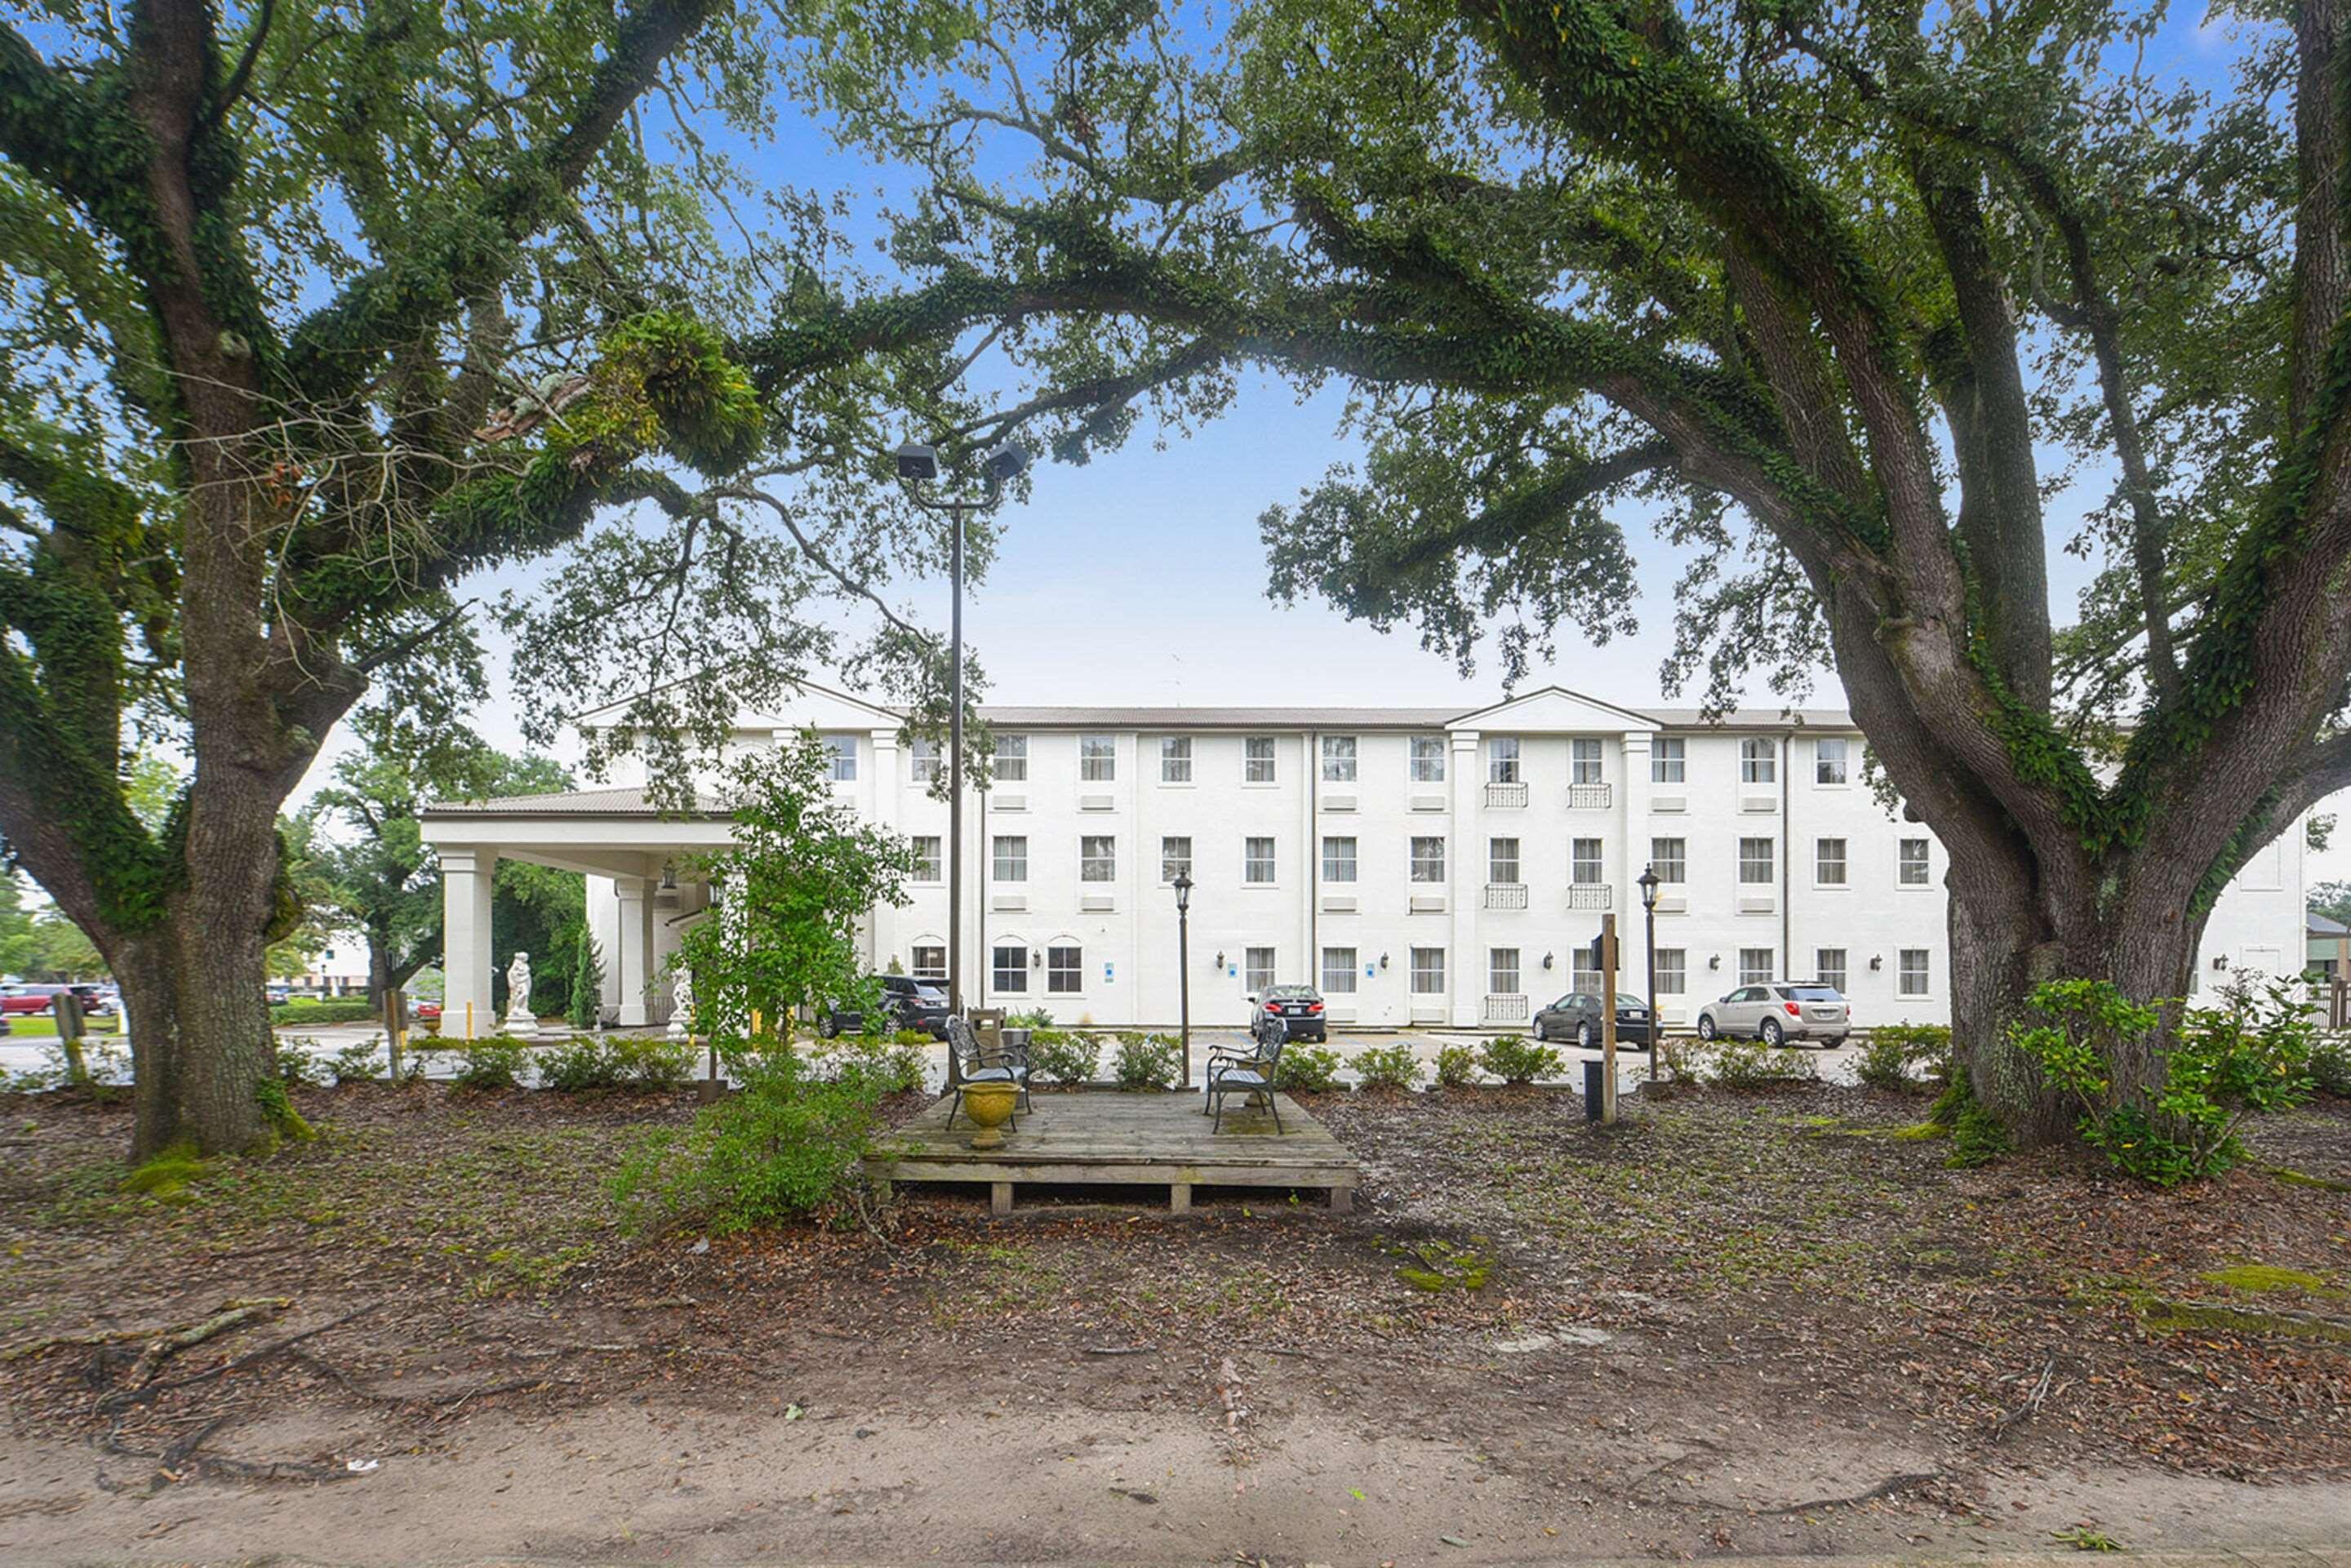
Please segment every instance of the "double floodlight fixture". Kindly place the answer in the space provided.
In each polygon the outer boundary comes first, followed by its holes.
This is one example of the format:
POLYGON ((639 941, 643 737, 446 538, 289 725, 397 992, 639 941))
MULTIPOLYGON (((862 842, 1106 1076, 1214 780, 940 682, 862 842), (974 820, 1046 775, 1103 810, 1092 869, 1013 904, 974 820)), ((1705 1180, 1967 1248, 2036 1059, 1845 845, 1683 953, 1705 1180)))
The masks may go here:
MULTIPOLYGON (((938 448, 931 444, 909 441, 899 445, 893 454, 898 478, 912 483, 932 482, 940 478, 942 468, 938 448)), ((1029 452, 1018 441, 1008 440, 987 453, 980 461, 981 473, 990 486, 1002 486, 1024 472, 1031 460, 1029 452)))

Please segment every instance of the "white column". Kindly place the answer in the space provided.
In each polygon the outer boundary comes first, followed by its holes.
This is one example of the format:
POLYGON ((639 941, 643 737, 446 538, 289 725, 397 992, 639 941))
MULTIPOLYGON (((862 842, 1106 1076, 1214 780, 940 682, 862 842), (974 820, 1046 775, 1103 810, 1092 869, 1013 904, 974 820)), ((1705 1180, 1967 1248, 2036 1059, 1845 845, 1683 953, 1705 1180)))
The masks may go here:
POLYGON ((1619 909, 1623 912, 1639 911, 1638 888, 1634 885, 1648 861, 1649 804, 1651 790, 1651 736, 1645 732, 1626 733, 1622 741, 1623 783, 1618 792, 1620 831, 1624 839, 1623 870, 1617 880, 1620 899, 1619 909))
POLYGON ((611 962, 620 983, 618 1024, 641 1027, 651 1021, 647 1002, 652 977, 652 880, 643 877, 615 877, 614 882, 620 914, 618 938, 611 962))
POLYGON ((1482 840, 1482 781, 1478 766, 1479 735, 1476 732, 1454 732, 1450 737, 1448 768, 1452 804, 1449 819, 1448 871, 1452 950, 1448 961, 1447 987, 1454 1025, 1471 1028, 1482 1021, 1482 998, 1487 982, 1484 956, 1479 947, 1479 912, 1483 904, 1486 847, 1482 840))
POLYGON ((442 1035, 453 1039, 485 1037, 497 1032, 498 1020, 492 1006, 492 886, 497 857, 493 851, 449 848, 439 851, 444 897, 444 991, 442 1035))
MULTIPOLYGON (((871 820, 884 831, 896 832, 900 827, 902 793, 918 793, 922 787, 914 783, 904 770, 909 766, 901 754, 896 728, 875 728, 869 733, 874 755, 871 788, 871 820)), ((877 903, 870 912, 870 964, 872 971, 885 971, 892 957, 898 955, 898 909, 886 903, 877 903)), ((939 766, 945 769, 947 760, 942 753, 939 766)))

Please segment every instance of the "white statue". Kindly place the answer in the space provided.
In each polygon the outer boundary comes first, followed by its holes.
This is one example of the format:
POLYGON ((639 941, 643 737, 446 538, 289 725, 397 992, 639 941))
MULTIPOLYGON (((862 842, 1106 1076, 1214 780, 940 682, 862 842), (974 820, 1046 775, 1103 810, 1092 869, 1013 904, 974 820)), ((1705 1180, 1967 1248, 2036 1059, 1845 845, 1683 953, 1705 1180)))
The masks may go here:
POLYGON ((505 1032, 517 1037, 532 1038, 538 1034, 538 1021, 530 1008, 532 977, 528 952, 517 950, 512 960, 507 972, 509 998, 504 1026, 505 1032))
POLYGON ((693 980, 690 967, 679 965, 674 974, 672 998, 672 1011, 665 1035, 672 1040, 691 1039, 694 1009, 693 980))

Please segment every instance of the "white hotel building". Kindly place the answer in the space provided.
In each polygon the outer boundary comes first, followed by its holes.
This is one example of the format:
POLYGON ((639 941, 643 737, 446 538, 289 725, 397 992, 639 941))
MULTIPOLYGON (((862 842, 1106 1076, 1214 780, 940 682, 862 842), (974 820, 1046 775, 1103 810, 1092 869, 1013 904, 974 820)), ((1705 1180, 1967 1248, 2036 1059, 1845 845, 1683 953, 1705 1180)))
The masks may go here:
MULTIPOLYGON (((1618 915, 1628 989, 1644 989, 1640 874, 1657 869, 1656 1004, 1670 1023, 1741 983, 1786 977, 1828 978, 1852 998, 1857 1024, 1949 1018, 1943 850, 1927 827, 1888 815, 1862 779, 1862 737, 1843 711, 1742 711, 1709 725, 1687 709, 1634 710, 1552 687, 1471 708, 992 707, 997 778, 967 801, 963 943, 967 1005, 1045 1009, 1061 1024, 1171 1024, 1179 1014, 1176 872, 1189 869, 1192 1015, 1207 1025, 1243 1024, 1249 993, 1279 981, 1318 985, 1337 1025, 1512 1029, 1557 994, 1597 984, 1581 967, 1605 911, 1618 915)), ((666 1021, 665 964, 684 927, 710 912, 684 859, 728 840, 723 816, 665 817, 629 783, 615 788, 433 808, 424 825, 444 867, 447 1033, 490 1032, 490 873, 502 856, 583 872, 611 1003, 625 1025, 666 1021)), ((944 978, 947 950, 947 806, 930 792, 936 755, 902 746, 897 713, 813 686, 800 712, 739 720, 739 746, 813 727, 835 750, 834 786, 873 821, 914 838, 921 864, 906 906, 874 910, 864 931, 874 966, 944 978)), ((2304 935, 2303 833, 2292 831, 2257 855, 2217 904, 2197 970, 2299 971, 2304 935)))

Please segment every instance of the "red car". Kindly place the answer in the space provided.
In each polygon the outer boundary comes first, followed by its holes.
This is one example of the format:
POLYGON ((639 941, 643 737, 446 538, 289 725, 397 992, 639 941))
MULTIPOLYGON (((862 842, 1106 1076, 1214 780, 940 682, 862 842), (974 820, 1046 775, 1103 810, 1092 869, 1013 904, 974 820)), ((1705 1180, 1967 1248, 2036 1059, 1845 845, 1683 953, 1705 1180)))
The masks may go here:
POLYGON ((437 1021, 443 1017, 443 1004, 430 999, 415 1002, 411 1010, 412 1019, 418 1021, 437 1021))
POLYGON ((79 997, 85 1016, 102 1016, 113 1011, 113 1004, 95 984, 82 983, 71 985, 44 984, 19 984, 0 988, 0 1015, 48 1015, 54 1011, 54 998, 57 994, 70 990, 79 997))

